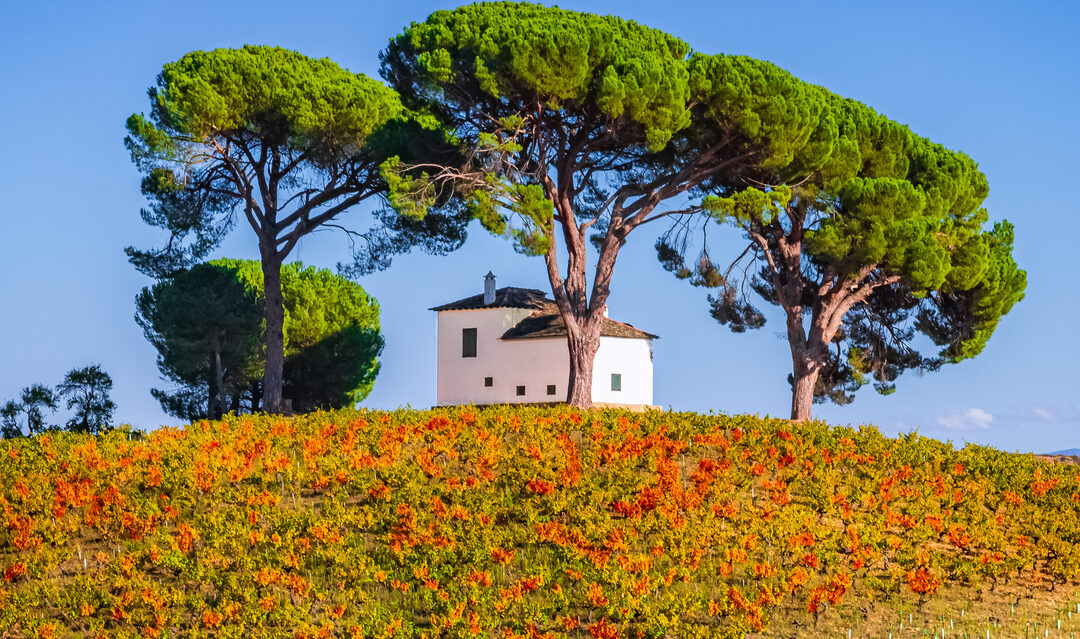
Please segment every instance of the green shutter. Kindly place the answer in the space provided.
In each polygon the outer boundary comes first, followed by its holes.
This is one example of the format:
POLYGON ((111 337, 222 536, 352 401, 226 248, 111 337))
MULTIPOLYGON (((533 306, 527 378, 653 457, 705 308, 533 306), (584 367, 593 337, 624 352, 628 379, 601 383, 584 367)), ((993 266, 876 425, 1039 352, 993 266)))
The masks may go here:
POLYGON ((464 328, 462 331, 462 358, 475 358, 477 355, 477 328, 464 328))

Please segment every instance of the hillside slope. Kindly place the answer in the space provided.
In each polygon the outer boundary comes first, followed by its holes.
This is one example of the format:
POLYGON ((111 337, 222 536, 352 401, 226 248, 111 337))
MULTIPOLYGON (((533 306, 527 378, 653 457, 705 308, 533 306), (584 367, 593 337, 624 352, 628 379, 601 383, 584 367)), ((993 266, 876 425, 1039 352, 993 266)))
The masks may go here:
POLYGON ((823 636, 988 636, 1074 632, 1080 624, 1075 584, 1080 572, 1080 489, 1076 469, 974 445, 961 449, 915 435, 890 440, 871 428, 851 429, 754 418, 673 413, 581 412, 558 407, 323 413, 289 419, 246 416, 138 435, 115 432, 100 438, 63 434, 0 443, 0 636, 79 636, 498 637, 823 636))

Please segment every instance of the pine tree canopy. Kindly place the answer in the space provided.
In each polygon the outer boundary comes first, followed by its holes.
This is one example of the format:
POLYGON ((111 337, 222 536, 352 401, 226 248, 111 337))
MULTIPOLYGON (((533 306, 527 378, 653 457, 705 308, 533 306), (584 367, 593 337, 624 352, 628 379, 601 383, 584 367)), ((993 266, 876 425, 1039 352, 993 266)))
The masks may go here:
POLYGON ((638 128, 653 149, 662 148, 673 134, 689 124, 686 57, 690 47, 676 37, 614 16, 600 16, 517 2, 474 3, 454 10, 436 12, 392 40, 383 57, 385 74, 394 84, 410 83, 414 90, 403 92, 407 96, 438 92, 445 105, 463 106, 470 101, 485 99, 491 106, 500 101, 511 114, 518 104, 535 104, 567 110, 567 115, 593 111, 626 128, 638 128))
MULTIPOLYGON (((148 251, 126 248, 133 265, 156 278, 195 264, 209 254, 234 227, 236 209, 241 208, 262 244, 283 260, 298 240, 313 229, 334 220, 350 207, 384 187, 378 175, 376 154, 368 143, 388 136, 382 132, 392 123, 400 130, 408 120, 394 91, 372 78, 352 73, 325 59, 319 61, 279 47, 247 46, 243 48, 192 52, 164 66, 149 94, 151 113, 129 116, 125 144, 143 175, 142 190, 151 204, 141 215, 146 223, 168 230, 171 236, 165 249, 148 251)), ((387 247, 398 253, 409 246, 402 233, 390 233, 391 242, 380 226, 363 237, 376 248, 357 254, 357 273, 388 265, 387 247)), ((386 148, 386 140, 373 145, 386 148)))
MULTIPOLYGON (((713 316, 737 331, 762 326, 765 316, 748 300, 751 292, 785 309, 797 380, 819 400, 851 401, 853 390, 872 379, 880 392, 892 392, 896 377, 907 368, 929 370, 979 354, 1002 316, 1023 296, 1027 276, 1012 259, 1013 227, 1003 220, 988 228, 988 180, 971 158, 927 139, 865 105, 803 81, 775 65, 748 57, 694 53, 678 38, 627 20, 523 3, 495 2, 436 12, 392 39, 382 56, 382 74, 408 107, 430 114, 450 130, 463 149, 464 167, 425 165, 423 175, 384 164, 391 202, 400 212, 423 207, 441 179, 451 183, 488 230, 512 237, 522 252, 545 256, 549 278, 567 325, 589 326, 590 312, 606 302, 617 249, 636 226, 665 216, 673 224, 656 245, 661 262, 680 277, 724 291, 711 299, 713 316), (695 261, 687 258, 706 219, 741 228, 750 244, 727 270, 715 265, 705 247, 695 261), (583 234, 589 230, 599 255, 591 299, 587 294, 583 234), (553 242, 560 227, 569 257, 565 275, 561 274, 553 242), (914 347, 916 330, 938 345, 938 352, 924 356, 914 347), (673 198, 688 194, 692 204, 671 206, 673 198)), ((574 344, 591 339, 584 333, 570 338, 573 383, 579 360, 574 344)), ((809 415, 809 403, 800 399, 799 415, 809 415)))
MULTIPOLYGON (((285 352, 287 358, 313 345, 327 336, 354 325, 379 331, 379 303, 358 284, 325 269, 304 265, 300 262, 292 262, 282 266, 282 285, 285 304, 285 352)), ((232 271, 250 294, 260 297, 264 295, 261 269, 258 261, 224 258, 208 263, 232 271)))
POLYGON ((789 313, 789 339, 813 351, 809 359, 829 360, 819 371, 832 382, 816 385, 817 400, 851 401, 851 392, 871 374, 882 392, 891 392, 893 379, 906 367, 930 369, 979 354, 1001 317, 1023 296, 1027 276, 1012 259, 1013 227, 1004 220, 987 229, 988 212, 981 206, 988 194, 988 180, 971 158, 918 135, 860 103, 802 81, 769 63, 742 56, 694 54, 688 61, 694 122, 673 145, 680 149, 706 148, 719 139, 735 139, 750 154, 745 162, 717 174, 702 190, 702 207, 714 220, 742 228, 751 244, 742 256, 757 261, 756 276, 740 284, 738 260, 724 271, 716 266, 705 249, 691 268, 685 257, 693 241, 684 228, 671 230, 656 246, 666 268, 696 284, 723 287, 724 293, 712 300, 714 317, 738 331, 761 326, 765 319, 745 298, 751 289, 789 313), (941 347, 936 357, 919 357, 911 344, 912 329, 921 331, 941 347), (847 341, 846 357, 827 354, 828 343, 847 341))
POLYGON ((461 150, 456 162, 387 162, 383 167, 391 204, 402 214, 422 209, 437 196, 451 189, 488 231, 511 238, 519 252, 543 257, 553 296, 568 330, 569 369, 567 402, 580 407, 590 406, 592 370, 617 256, 630 233, 643 224, 687 211, 667 206, 702 182, 719 165, 739 155, 735 148, 694 149, 665 164, 651 160, 692 123, 687 44, 678 38, 627 20, 525 3, 497 2, 476 4, 434 13, 393 39, 382 54, 381 73, 409 108, 429 114, 450 132, 461 150), (595 267, 591 266, 590 243, 596 248, 595 267))
POLYGON ((246 46, 242 48, 192 52, 164 66, 155 86, 149 90, 152 106, 151 116, 133 115, 127 122, 132 142, 152 154, 182 154, 186 149, 182 143, 207 144, 218 134, 248 136, 304 150, 313 161, 339 160, 359 153, 369 135, 402 112, 396 94, 376 80, 346 70, 326 59, 316 60, 279 47, 246 46))
MULTIPOLYGON (((257 385, 265 361, 260 337, 263 327, 261 306, 265 304, 262 272, 258 261, 224 258, 183 270, 143 291, 137 296, 137 320, 158 352, 158 368, 177 388, 170 391, 154 390, 154 394, 166 412, 189 420, 242 409, 242 397, 254 411, 259 397, 251 388, 257 385), (216 396, 231 400, 218 407, 216 396), (220 371, 215 371, 215 357, 220 357, 220 371)), ((357 284, 329 271, 292 262, 281 267, 285 314, 285 394, 297 413, 357 404, 370 393, 379 368, 378 356, 385 345, 379 331, 379 304, 357 284)))
POLYGON ((334 228, 345 232, 353 249, 353 264, 340 267, 353 276, 388 267, 392 256, 418 246, 431 253, 444 253, 461 246, 467 217, 460 205, 446 211, 434 200, 435 212, 406 219, 378 212, 360 226, 344 215, 365 201, 377 201, 388 190, 379 168, 387 156, 407 156, 419 147, 445 146, 445 135, 431 117, 406 113, 395 91, 361 74, 354 74, 328 60, 316 60, 282 48, 247 46, 242 48, 192 52, 164 66, 149 94, 150 112, 129 117, 126 144, 143 176, 142 190, 151 205, 141 213, 145 222, 170 232, 165 248, 154 250, 125 249, 132 263, 142 272, 160 279, 202 261, 242 218, 258 239, 259 254, 266 283, 264 405, 271 412, 281 410, 284 358, 280 268, 301 239, 317 229, 334 228))

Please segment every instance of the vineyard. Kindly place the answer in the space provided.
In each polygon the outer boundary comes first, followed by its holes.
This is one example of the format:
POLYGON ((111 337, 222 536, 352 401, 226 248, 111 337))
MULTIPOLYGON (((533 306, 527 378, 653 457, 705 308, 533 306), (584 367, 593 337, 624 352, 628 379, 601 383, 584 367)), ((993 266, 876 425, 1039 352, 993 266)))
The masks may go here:
POLYGON ((1080 630, 1080 476, 1077 468, 977 446, 961 448, 915 435, 890 440, 872 428, 837 428, 821 424, 685 413, 580 412, 559 407, 332 412, 292 418, 243 416, 144 433, 114 431, 99 437, 63 433, 0 442, 0 637, 364 637, 371 638, 500 637, 504 639, 792 636, 815 637, 1067 637, 1080 630))

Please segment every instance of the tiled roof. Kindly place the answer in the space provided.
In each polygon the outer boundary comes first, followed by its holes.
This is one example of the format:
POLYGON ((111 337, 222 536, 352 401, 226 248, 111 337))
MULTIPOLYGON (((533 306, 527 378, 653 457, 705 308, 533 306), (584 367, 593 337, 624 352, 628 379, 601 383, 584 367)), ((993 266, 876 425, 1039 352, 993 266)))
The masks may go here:
MULTIPOLYGON (((501 339, 518 339, 567 336, 565 323, 553 301, 548 303, 504 333, 501 339)), ((605 318, 601 332, 602 336, 645 339, 655 339, 659 336, 639 330, 631 325, 605 318)))
POLYGON ((490 304, 484 304, 482 293, 446 304, 434 307, 428 310, 439 311, 460 310, 503 307, 540 309, 547 304, 555 304, 552 300, 547 299, 545 294, 542 290, 511 287, 504 287, 496 291, 494 302, 490 304))
MULTIPOLYGON (((547 298, 542 290, 511 287, 504 287, 496 291, 494 303, 484 305, 482 293, 428 309, 435 311, 466 310, 507 307, 513 308, 536 309, 535 312, 504 333, 501 339, 518 339, 567 336, 565 324, 554 301, 547 298)), ((644 339, 655 339, 659 336, 638 329, 629 324, 618 322, 605 317, 601 332, 601 336, 607 336, 644 339)))

